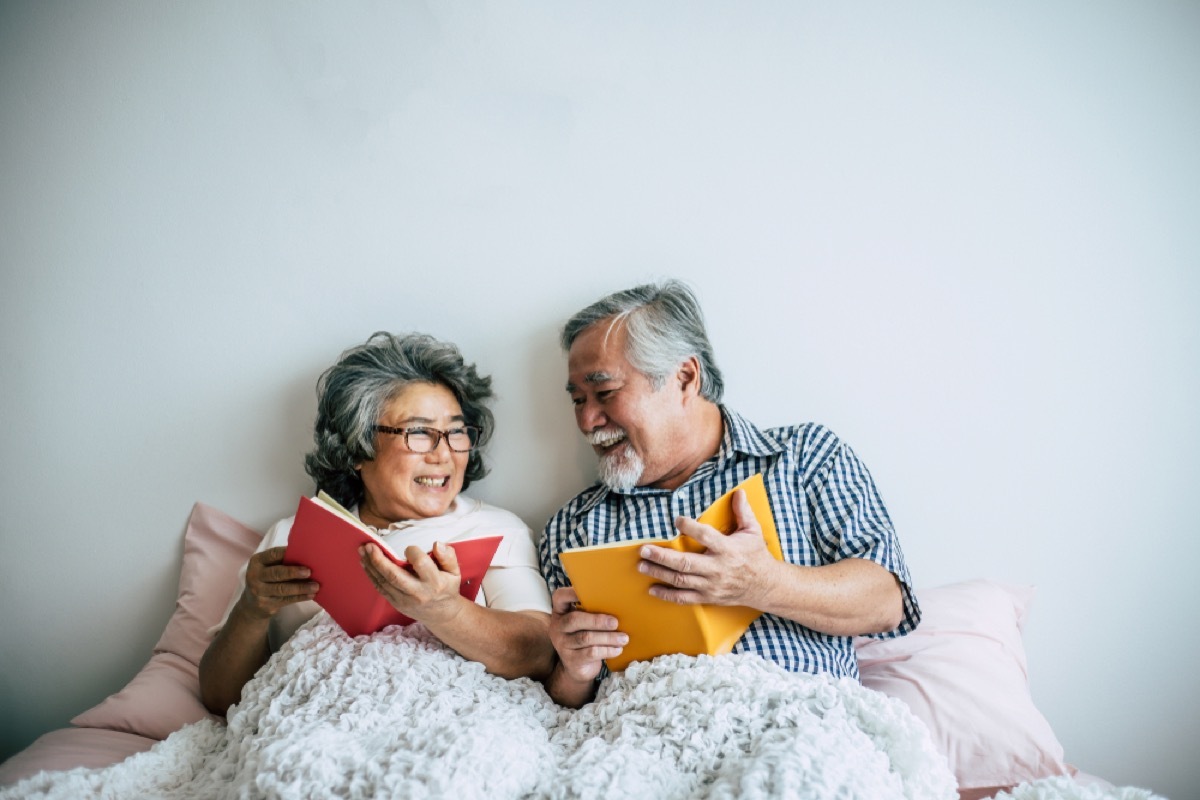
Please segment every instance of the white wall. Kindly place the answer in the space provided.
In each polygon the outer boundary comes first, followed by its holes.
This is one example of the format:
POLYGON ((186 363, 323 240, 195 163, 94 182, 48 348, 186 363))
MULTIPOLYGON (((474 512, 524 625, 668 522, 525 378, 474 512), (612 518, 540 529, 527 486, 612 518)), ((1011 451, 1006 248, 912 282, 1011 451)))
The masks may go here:
POLYGON ((732 404, 763 425, 818 419, 841 433, 868 462, 890 506, 918 585, 986 576, 1040 587, 1027 634, 1034 695, 1076 765, 1118 783, 1148 786, 1179 800, 1200 784, 1197 594, 1200 364, 1200 11, 1194 2, 1012 3, 354 3, 7 3, 0 7, 0 274, 0 708, 5 756, 120 687, 144 661, 171 611, 184 522, 194 500, 209 502, 260 528, 291 512, 301 491, 318 372, 376 329, 423 330, 455 341, 497 379, 499 432, 481 496, 519 512, 535 527, 592 476, 591 457, 572 429, 555 329, 574 310, 606 292, 667 275, 689 279, 704 300, 732 404))

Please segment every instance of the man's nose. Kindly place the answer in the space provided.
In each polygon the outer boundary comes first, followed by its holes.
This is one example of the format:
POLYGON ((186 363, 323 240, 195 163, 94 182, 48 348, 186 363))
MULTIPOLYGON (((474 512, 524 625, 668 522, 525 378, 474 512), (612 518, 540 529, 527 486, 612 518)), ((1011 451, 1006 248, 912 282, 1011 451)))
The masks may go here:
POLYGON ((587 433, 604 427, 607 423, 607 419, 597 403, 590 400, 586 400, 576 407, 576 413, 577 425, 582 432, 587 433))

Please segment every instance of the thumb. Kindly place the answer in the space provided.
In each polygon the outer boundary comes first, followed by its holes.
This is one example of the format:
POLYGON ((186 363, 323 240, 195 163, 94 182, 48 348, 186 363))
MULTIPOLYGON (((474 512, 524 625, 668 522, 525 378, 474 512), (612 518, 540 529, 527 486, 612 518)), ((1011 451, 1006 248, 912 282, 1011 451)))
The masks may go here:
POLYGON ((578 603, 578 596, 573 586, 567 586, 556 589, 552 596, 552 606, 554 614, 559 615, 563 615, 575 609, 578 603))
POLYGON ((441 570, 454 575, 461 575, 460 570, 455 549, 446 543, 436 542, 432 551, 432 555, 441 570))
POLYGON ((762 536, 762 530, 745 491, 740 489, 734 493, 732 505, 736 522, 737 522, 736 532, 751 533, 762 536))

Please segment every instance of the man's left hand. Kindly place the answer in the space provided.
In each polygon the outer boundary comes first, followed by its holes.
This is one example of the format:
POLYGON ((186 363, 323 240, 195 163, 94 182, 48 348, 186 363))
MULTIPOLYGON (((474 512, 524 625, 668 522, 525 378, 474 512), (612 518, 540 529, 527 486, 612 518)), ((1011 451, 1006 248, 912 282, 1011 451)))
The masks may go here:
POLYGON ((767 548, 759 524, 743 491, 738 490, 732 500, 737 529, 728 535, 688 517, 676 518, 678 531, 707 548, 704 553, 681 553, 667 548, 649 545, 641 549, 639 571, 661 582, 650 589, 652 596, 682 604, 742 605, 760 609, 765 608, 780 565, 767 548))

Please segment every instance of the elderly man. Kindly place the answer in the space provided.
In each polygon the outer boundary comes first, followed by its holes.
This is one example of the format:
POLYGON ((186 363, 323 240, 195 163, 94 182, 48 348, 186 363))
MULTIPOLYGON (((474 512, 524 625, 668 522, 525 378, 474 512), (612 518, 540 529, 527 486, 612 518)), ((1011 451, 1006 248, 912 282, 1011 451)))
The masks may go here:
POLYGON ((721 403, 723 386, 696 297, 683 283, 672 281, 613 293, 576 314, 563 328, 562 343, 568 354, 568 392, 574 405, 577 425, 599 456, 600 482, 575 497, 548 522, 541 543, 541 566, 553 593, 551 638, 559 658, 546 688, 558 703, 577 708, 593 699, 605 659, 618 655, 627 640, 616 617, 583 612, 560 564, 559 553, 566 548, 674 535, 673 527, 708 548, 701 555, 645 546, 639 569, 657 581, 651 593, 670 602, 744 605, 763 611, 732 651, 755 653, 793 671, 858 677, 852 636, 870 634, 902 635, 915 627, 921 615, 893 527, 867 468, 830 430, 812 423, 762 431, 721 403), (694 520, 708 504, 751 475, 762 472, 785 556, 782 562, 772 558, 744 495, 734 497, 738 530, 727 536, 694 520))

